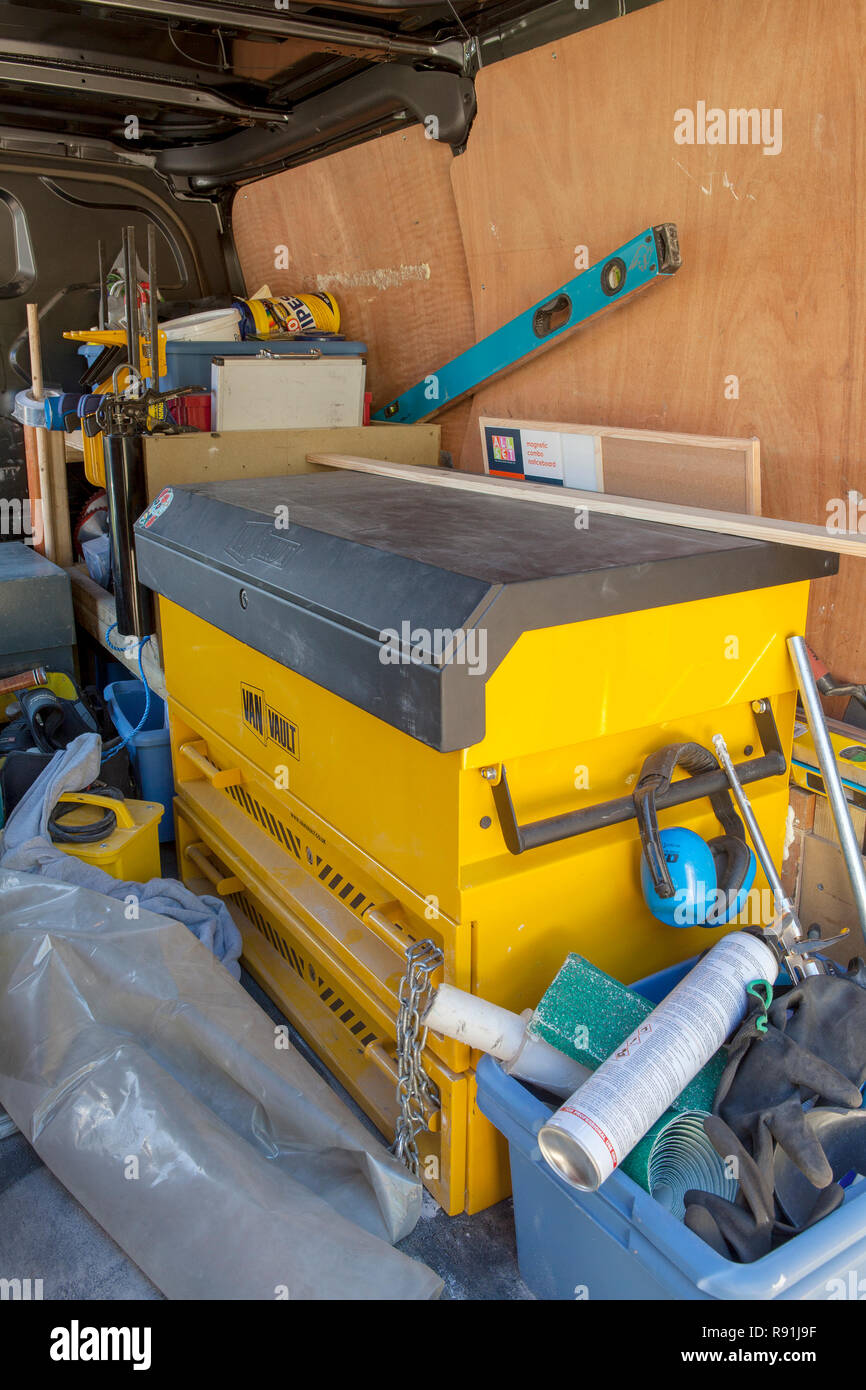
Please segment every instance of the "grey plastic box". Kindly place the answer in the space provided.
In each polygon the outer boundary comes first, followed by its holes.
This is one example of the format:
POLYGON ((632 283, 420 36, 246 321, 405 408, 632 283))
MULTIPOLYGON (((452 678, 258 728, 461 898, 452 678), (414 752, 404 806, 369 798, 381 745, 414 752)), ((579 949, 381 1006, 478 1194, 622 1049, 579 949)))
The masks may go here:
POLYGON ((0 676, 10 675, 37 665, 74 674, 74 656, 75 631, 70 579, 64 571, 20 540, 0 543, 0 676))

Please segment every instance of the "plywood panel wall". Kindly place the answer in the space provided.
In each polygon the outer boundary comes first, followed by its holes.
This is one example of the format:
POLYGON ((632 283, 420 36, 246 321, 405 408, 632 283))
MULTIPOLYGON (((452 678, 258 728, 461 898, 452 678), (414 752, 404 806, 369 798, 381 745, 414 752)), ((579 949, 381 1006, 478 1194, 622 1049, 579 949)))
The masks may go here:
MULTIPOLYGON (((866 7, 827 0, 668 0, 660 5, 486 70, 478 80, 479 119, 466 155, 453 164, 452 177, 467 250, 478 334, 482 335, 572 274, 574 247, 584 243, 595 260, 649 223, 671 219, 679 225, 684 268, 537 362, 476 395, 475 412, 581 419, 628 426, 761 438, 764 514, 821 523, 829 500, 858 485, 866 491, 864 384, 866 361, 866 127, 862 89, 866 7), (781 110, 781 152, 766 156, 761 145, 679 145, 674 138, 676 111, 709 107, 781 110), (726 398, 726 381, 738 377, 738 398, 726 398)), ((815 586, 810 628, 814 644, 846 675, 866 679, 866 566, 848 559, 838 579, 815 586)))
MULTIPOLYGON (((241 189, 234 202, 235 237, 248 291, 252 293, 266 282, 275 294, 322 289, 333 293, 342 311, 342 332, 368 343, 368 379, 375 409, 475 341, 473 309, 465 256, 450 180, 451 153, 448 148, 427 139, 421 127, 414 127, 241 189), (288 247, 290 259, 287 270, 274 267, 278 247, 288 247)), ((459 456, 471 406, 462 403, 441 417, 443 448, 459 456)))
MULTIPOLYGON (((453 411, 445 447, 463 438, 462 466, 480 467, 478 414, 582 422, 761 439, 764 514, 822 523, 832 499, 866 487, 866 100, 861 77, 866 57, 866 5, 817 0, 666 0, 658 5, 484 70, 477 80, 479 113, 466 152, 456 160, 412 130, 246 189, 238 201, 238 239, 250 289, 262 278, 274 279, 262 233, 276 209, 308 287, 328 270, 348 277, 379 268, 430 263, 430 278, 387 289, 344 283, 348 325, 369 340, 382 401, 571 277, 578 245, 596 260, 653 221, 677 221, 684 259, 683 269, 527 366, 477 393, 467 429, 453 411), (678 144, 674 137, 676 111, 706 107, 781 110, 781 150, 766 156, 760 144, 678 144)), ((809 637, 840 676, 866 680, 866 564, 844 559, 838 578, 815 585, 809 637)))

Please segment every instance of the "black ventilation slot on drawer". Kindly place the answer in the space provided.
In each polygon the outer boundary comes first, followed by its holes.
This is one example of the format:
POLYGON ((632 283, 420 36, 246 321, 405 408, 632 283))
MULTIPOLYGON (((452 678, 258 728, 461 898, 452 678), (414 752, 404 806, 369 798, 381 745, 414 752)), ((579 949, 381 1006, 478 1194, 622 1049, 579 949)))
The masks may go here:
POLYGON ((324 1003, 337 1015, 364 1049, 377 1040, 377 1034, 370 1030, 369 1026, 322 977, 312 962, 305 963, 297 951, 286 942, 279 931, 244 892, 232 894, 230 899, 251 923, 292 967, 303 981, 315 989, 324 1003))
POLYGON ((374 900, 369 898, 330 864, 317 855, 315 867, 319 879, 332 893, 343 901, 361 917, 367 910, 374 905, 374 900))
POLYGON ((244 813, 259 825, 277 844, 286 849, 300 862, 302 856, 300 844, 290 829, 277 817, 267 811, 257 799, 243 786, 231 786, 224 789, 226 794, 230 796, 244 813))
MULTIPOLYGON (((245 787, 235 785, 224 788, 225 792, 245 814, 270 836, 273 841, 290 852, 299 862, 304 863, 301 843, 285 823, 261 804, 245 787)), ((358 889, 331 864, 317 854, 314 871, 319 879, 330 892, 338 897, 360 917, 374 904, 374 900, 358 889)))

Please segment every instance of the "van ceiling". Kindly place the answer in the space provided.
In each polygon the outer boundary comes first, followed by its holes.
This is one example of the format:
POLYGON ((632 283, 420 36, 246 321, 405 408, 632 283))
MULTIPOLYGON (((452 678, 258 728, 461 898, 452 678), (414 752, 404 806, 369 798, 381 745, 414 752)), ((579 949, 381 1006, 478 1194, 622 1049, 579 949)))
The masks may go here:
POLYGON ((422 122, 430 136, 461 150, 475 114, 474 76, 480 66, 645 6, 658 0, 549 0, 405 0, 333 0, 327 4, 269 0, 0 0, 0 150, 148 166, 181 195, 214 198, 226 189, 414 123, 422 122))

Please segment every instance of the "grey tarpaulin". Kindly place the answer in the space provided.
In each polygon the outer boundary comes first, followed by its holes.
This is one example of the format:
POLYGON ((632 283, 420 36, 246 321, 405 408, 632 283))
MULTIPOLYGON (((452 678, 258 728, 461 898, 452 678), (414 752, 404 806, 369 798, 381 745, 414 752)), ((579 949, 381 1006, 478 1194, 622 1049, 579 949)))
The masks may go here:
POLYGON ((391 1248, 415 1226, 421 1207, 421 1186, 364 1127, 296 1051, 275 1046, 280 1035, 266 1015, 184 926, 146 911, 129 922, 123 903, 93 891, 31 875, 0 871, 0 1101, 58 1178, 165 1294, 173 1299, 423 1299, 438 1296, 442 1282, 427 1268, 391 1248))
POLYGON ((49 838, 49 818, 63 791, 78 791, 90 785, 100 774, 102 745, 98 734, 82 733, 64 749, 58 751, 13 810, 0 837, 0 868, 42 875, 52 879, 78 885, 122 900, 131 895, 149 910, 183 922, 211 950, 236 979, 240 979, 241 934, 224 903, 217 897, 196 894, 176 880, 156 878, 144 883, 117 880, 99 868, 55 847, 49 838))

